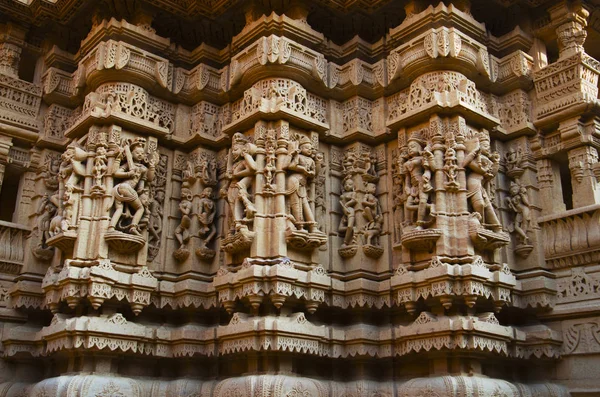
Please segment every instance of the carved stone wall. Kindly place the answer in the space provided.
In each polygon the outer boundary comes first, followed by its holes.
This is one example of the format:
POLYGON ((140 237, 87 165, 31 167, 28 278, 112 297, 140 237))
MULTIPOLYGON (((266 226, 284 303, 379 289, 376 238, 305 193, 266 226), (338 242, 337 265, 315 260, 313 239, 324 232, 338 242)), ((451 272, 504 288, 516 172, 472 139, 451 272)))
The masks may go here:
POLYGON ((0 53, 0 396, 231 396, 590 396, 600 394, 600 185, 600 119, 597 5, 592 1, 379 1, 203 2, 156 0, 130 3, 10 1, 1 3, 0 53))

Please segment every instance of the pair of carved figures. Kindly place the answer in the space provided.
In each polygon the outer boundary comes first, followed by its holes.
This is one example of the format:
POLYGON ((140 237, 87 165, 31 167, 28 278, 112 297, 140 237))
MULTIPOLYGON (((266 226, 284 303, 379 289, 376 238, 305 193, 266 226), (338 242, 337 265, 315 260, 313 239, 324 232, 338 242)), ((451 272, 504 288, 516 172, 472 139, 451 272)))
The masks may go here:
POLYGON ((199 222, 199 228, 198 232, 202 245, 196 252, 202 259, 212 259, 216 252, 208 247, 216 235, 216 228, 214 224, 214 220, 216 212, 216 208, 213 197, 213 188, 209 186, 204 188, 200 194, 198 211, 194 211, 193 201, 193 194, 185 181, 181 193, 181 200, 179 204, 179 208, 182 217, 179 224, 174 231, 174 235, 179 244, 178 250, 174 252, 175 258, 181 261, 185 260, 189 255, 188 245, 190 238, 190 229, 194 212, 199 222))
MULTIPOLYGON (((360 154, 349 151, 345 156, 343 164, 344 177, 342 193, 339 200, 342 210, 342 217, 339 224, 338 231, 343 238, 343 242, 339 252, 344 257, 353 256, 355 252, 354 248, 357 244, 356 235, 358 231, 363 237, 364 247, 379 247, 379 241, 383 228, 383 214, 380 203, 376 193, 377 189, 376 183, 379 178, 375 169, 376 159, 373 153, 367 152, 360 154), (363 221, 356 218, 361 216, 363 221), (356 214, 360 211, 360 216, 356 214)), ((371 256, 377 256, 381 254, 379 248, 371 256)), ((364 251, 369 255, 372 251, 364 251)))
POLYGON ((395 166, 396 178, 394 204, 397 237, 402 234, 402 226, 417 231, 430 227, 435 222, 435 189, 433 177, 438 170, 443 173, 443 186, 438 187, 450 193, 456 193, 459 189, 459 170, 465 170, 466 180, 467 199, 472 209, 474 222, 495 232, 501 232, 502 226, 493 206, 488 190, 490 183, 497 173, 499 165, 499 155, 491 150, 489 136, 484 132, 479 133, 459 147, 465 152, 459 163, 458 147, 453 137, 449 139, 443 154, 443 161, 438 165, 431 148, 426 143, 419 132, 414 132, 409 138, 406 146, 398 158, 395 166))
MULTIPOLYGON (((232 136, 232 147, 228 154, 227 183, 220 193, 225 198, 229 209, 229 234, 224 243, 224 250, 238 250, 229 246, 229 239, 243 235, 246 242, 236 247, 247 247, 251 238, 250 226, 257 211, 254 201, 256 177, 257 173, 263 175, 262 194, 266 197, 281 193, 286 197, 288 242, 297 248, 313 248, 324 243, 326 237, 319 231, 312 206, 311 190, 312 184, 319 170, 316 160, 320 158, 314 149, 312 141, 307 136, 297 136, 288 143, 285 151, 275 151, 275 136, 266 136, 265 148, 259 148, 243 134, 238 132, 232 136), (285 186, 277 186, 275 175, 279 172, 285 172, 285 186), (256 157, 258 153, 265 153, 265 165, 260 170, 256 157)), ((274 134, 273 130, 266 134, 274 134)))

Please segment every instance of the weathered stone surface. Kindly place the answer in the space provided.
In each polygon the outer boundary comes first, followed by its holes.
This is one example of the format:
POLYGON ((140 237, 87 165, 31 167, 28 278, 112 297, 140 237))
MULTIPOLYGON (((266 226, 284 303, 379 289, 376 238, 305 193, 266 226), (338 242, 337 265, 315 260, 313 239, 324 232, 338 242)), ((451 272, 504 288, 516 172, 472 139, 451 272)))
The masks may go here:
POLYGON ((599 9, 594 1, 541 0, 361 1, 198 1, 146 0, 123 2, 9 0, 0 3, 0 244, 0 396, 360 397, 365 396, 579 396, 600 394, 600 192, 599 9))

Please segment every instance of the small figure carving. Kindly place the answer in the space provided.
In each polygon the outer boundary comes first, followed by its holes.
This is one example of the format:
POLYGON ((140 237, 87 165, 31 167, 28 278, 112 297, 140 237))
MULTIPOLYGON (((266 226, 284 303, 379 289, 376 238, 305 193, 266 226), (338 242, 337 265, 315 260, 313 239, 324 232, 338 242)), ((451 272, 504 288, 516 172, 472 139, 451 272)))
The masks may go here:
POLYGON ((209 158, 206 153, 202 153, 201 160, 202 162, 201 167, 198 173, 200 179, 204 185, 208 186, 212 186, 216 185, 217 181, 217 166, 215 158, 209 158))
POLYGON ((531 208, 527 193, 527 189, 516 182, 512 181, 509 188, 510 197, 505 197, 505 202, 508 208, 514 212, 515 216, 514 223, 509 226, 509 230, 514 232, 518 235, 520 242, 519 246, 526 246, 530 245, 530 241, 528 234, 532 229, 534 220, 533 222, 531 215, 531 208))
POLYGON ((64 183, 65 188, 71 189, 73 191, 80 191, 82 190, 79 184, 80 177, 84 176, 86 172, 84 162, 88 157, 88 153, 73 142, 67 146, 67 148, 61 156, 61 162, 59 168, 59 174, 61 179, 64 183))
POLYGON ((347 178, 344 183, 343 192, 340 197, 340 204, 342 207, 343 215, 339 225, 338 232, 343 235, 344 240, 339 252, 342 257, 352 257, 356 252, 356 246, 354 236, 355 232, 354 228, 355 222, 355 208, 358 203, 356 196, 354 183, 350 177, 347 178))
POLYGON ((413 134, 409 139, 407 144, 408 154, 408 159, 404 162, 405 184, 405 189, 407 196, 406 208, 410 211, 417 214, 415 225, 418 231, 430 223, 426 221, 427 214, 431 212, 432 204, 429 203, 429 199, 430 193, 433 189, 431 182, 431 169, 433 165, 433 155, 428 148, 423 149, 424 143, 417 134, 413 134))
POLYGON ((363 250, 366 255, 375 258, 380 257, 383 253, 383 248, 380 247, 379 239, 383 229, 383 216, 379 200, 375 194, 376 192, 376 185, 373 183, 368 183, 366 187, 366 192, 361 202, 363 209, 363 215, 367 222, 364 228, 365 247, 363 245, 363 250))
POLYGON ((215 250, 208 248, 209 245, 216 235, 216 229, 214 223, 214 218, 216 213, 216 209, 213 197, 213 187, 205 187, 200 196, 199 211, 197 215, 199 223, 199 237, 201 238, 202 246, 196 250, 196 254, 201 258, 207 260, 211 260, 216 254, 215 250))
POLYGON ((401 242, 401 238, 405 221, 405 208, 407 197, 405 189, 405 180, 403 176, 404 163, 405 155, 399 154, 395 159, 393 166, 393 211, 394 243, 397 244, 401 242))
POLYGON ((58 189, 59 185, 60 159, 51 157, 47 160, 41 173, 44 183, 45 187, 50 191, 54 191, 58 189))
POLYGON ((104 190, 102 182, 104 176, 106 175, 108 158, 106 148, 99 146, 96 151, 96 155, 94 159, 93 171, 94 179, 94 186, 103 190, 104 190))
POLYGON ((522 162, 522 153, 520 147, 517 151, 513 146, 508 151, 505 156, 506 172, 508 176, 512 178, 516 178, 522 175, 524 171, 521 164, 522 162))
POLYGON ((40 236, 40 240, 36 247, 33 250, 34 255, 41 260, 47 260, 51 259, 55 251, 45 243, 51 237, 50 233, 51 221, 57 212, 57 207, 48 196, 48 194, 44 194, 40 201, 40 204, 37 212, 38 218, 38 232, 40 236))
POLYGON ((468 196, 474 211, 480 215, 483 226, 487 227, 496 232, 500 232, 502 228, 501 224, 485 189, 485 184, 493 178, 497 173, 499 161, 499 156, 497 152, 493 153, 491 152, 489 136, 485 133, 480 133, 471 143, 472 148, 465 156, 462 166, 472 171, 467 176, 467 184, 468 196))
POLYGON ((145 152, 144 147, 145 143, 145 139, 141 138, 137 138, 129 145, 125 146, 126 163, 121 166, 117 160, 115 166, 119 167, 114 171, 113 176, 118 179, 124 180, 113 187, 113 203, 115 211, 112 216, 109 226, 109 232, 113 231, 117 228, 132 235, 141 236, 141 227, 140 222, 146 210, 144 201, 148 201, 148 184, 153 180, 155 169, 155 161, 150 161, 147 167, 144 160, 145 152))
POLYGON ((162 204, 165 198, 165 194, 164 190, 156 190, 155 196, 152 200, 150 204, 150 221, 148 226, 149 236, 148 241, 149 245, 155 245, 160 239, 160 234, 162 230, 162 224, 164 213, 163 214, 162 204))
POLYGON ((456 152, 454 148, 451 147, 446 150, 445 155, 443 171, 446 176, 445 188, 450 191, 456 191, 459 189, 458 176, 458 164, 457 159, 456 152))
POLYGON ((189 256, 190 252, 187 246, 190 238, 189 229, 191 225, 192 199, 193 199, 191 191, 187 188, 183 188, 181 194, 181 200, 179 204, 179 209, 182 215, 181 220, 174 233, 175 237, 179 243, 179 247, 173 254, 174 258, 181 262, 185 261, 189 256))
POLYGON ((273 185, 275 173, 277 169, 276 166, 276 143, 274 137, 268 135, 265 144, 266 153, 265 154, 266 162, 264 170, 264 176, 265 182, 263 191, 274 193, 274 187, 273 185))
POLYGON ((315 192, 315 219, 317 223, 318 227, 320 227, 322 231, 325 231, 326 223, 325 217, 326 215, 326 202, 325 195, 326 173, 326 168, 324 160, 324 152, 317 152, 315 157, 316 163, 321 165, 317 167, 316 183, 315 192))

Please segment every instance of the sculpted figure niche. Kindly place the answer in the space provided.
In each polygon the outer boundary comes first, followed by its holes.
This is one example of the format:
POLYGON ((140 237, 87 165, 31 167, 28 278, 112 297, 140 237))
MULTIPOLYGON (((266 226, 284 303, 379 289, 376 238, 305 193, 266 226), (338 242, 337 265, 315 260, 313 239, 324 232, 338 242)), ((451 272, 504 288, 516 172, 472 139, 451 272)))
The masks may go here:
POLYGON ((173 257, 177 260, 181 262, 185 261, 189 257, 190 253, 188 246, 190 238, 189 230, 191 226, 192 204, 192 194, 189 189, 184 187, 181 192, 181 200, 179 204, 179 209, 181 213, 181 220, 174 233, 175 237, 179 244, 179 248, 173 253, 173 257))
POLYGON ((257 148, 246 136, 238 132, 233 135, 232 140, 232 147, 229 153, 227 174, 228 184, 224 189, 226 193, 226 200, 229 208, 228 212, 230 229, 228 236, 223 241, 222 249, 227 252, 238 252, 246 249, 250 247, 254 237, 254 233, 250 231, 249 226, 253 221, 256 209, 252 200, 252 190, 257 169, 257 165, 255 159, 257 148))
POLYGON ((213 187, 205 187, 200 195, 199 208, 197 215, 199 223, 199 230, 198 232, 202 246, 196 250, 197 256, 204 260, 210 260, 215 256, 216 251, 208 247, 216 235, 216 228, 214 224, 214 220, 216 212, 216 208, 213 197, 213 187))
POLYGON ((372 183, 368 183, 366 186, 366 192, 364 195, 361 203, 363 208, 363 216, 367 222, 364 228, 364 243, 363 250, 366 255, 370 257, 377 258, 383 254, 383 249, 380 245, 380 241, 379 241, 383 228, 383 222, 384 224, 382 209, 378 198, 376 195, 376 184, 372 183))
POLYGON ((471 205, 484 227, 492 229, 494 231, 501 231, 502 227, 485 187, 486 184, 495 176, 498 171, 499 161, 499 155, 497 152, 491 153, 489 136, 485 133, 478 133, 475 139, 467 142, 467 153, 463 161, 462 166, 471 171, 467 173, 467 187, 468 191, 467 195, 471 205))
POLYGON ((50 226, 52 218, 56 215, 59 205, 58 199, 59 193, 58 189, 60 184, 58 176, 59 170, 59 162, 58 158, 48 157, 39 174, 42 179, 44 187, 48 190, 41 197, 36 213, 37 217, 37 235, 38 241, 32 251, 35 257, 40 260, 45 261, 50 260, 54 253, 54 248, 47 245, 47 241, 50 237, 50 226))
POLYGON ((318 229, 313 210, 309 201, 309 193, 310 187, 318 171, 315 161, 315 152, 311 141, 308 137, 304 136, 291 142, 289 153, 285 159, 283 168, 288 170, 286 181, 286 193, 289 209, 288 220, 287 241, 293 248, 311 250, 326 243, 326 235, 318 229))
POLYGON ((404 222, 401 240, 402 245, 412 250, 419 251, 430 251, 441 235, 442 231, 433 227, 436 221, 434 204, 435 200, 434 189, 432 182, 432 174, 436 171, 435 167, 434 156, 422 135, 422 131, 414 131, 409 137, 405 148, 406 152, 401 159, 401 167, 400 171, 404 179, 404 218, 404 222))
POLYGON ((82 178, 86 175, 86 165, 89 157, 95 153, 89 153, 80 147, 78 143, 75 141, 69 144, 64 152, 61 156, 58 171, 59 189, 49 199, 57 209, 54 216, 50 221, 48 233, 49 238, 47 241, 48 245, 57 247, 65 252, 71 249, 77 236, 72 229, 76 228, 77 207, 80 201, 79 196, 83 190, 81 183, 82 178))
POLYGON ((358 204, 357 195, 354 183, 351 177, 346 177, 343 183, 343 191, 340 197, 340 204, 342 208, 343 215, 341 219, 338 231, 343 238, 343 243, 338 251, 340 255, 345 258, 351 257, 355 255, 357 250, 355 235, 356 207, 358 204))
MULTIPOLYGON (((113 211, 106 236, 107 241, 114 242, 118 240, 131 242, 131 244, 112 244, 113 249, 123 252, 133 252, 145 244, 145 240, 142 236, 142 231, 147 225, 149 217, 148 209, 150 202, 150 184, 153 180, 158 159, 153 157, 150 161, 146 161, 145 145, 147 141, 143 138, 137 138, 129 142, 125 142, 123 151, 115 158, 113 177, 121 181, 113 186, 111 207, 113 211), (121 236, 125 234, 127 237, 121 236)), ((152 154, 158 156, 156 152, 152 154)))
POLYGON ((406 206, 411 217, 410 222, 414 224, 417 231, 431 224, 432 220, 426 220, 427 215, 431 213, 432 204, 429 203, 430 194, 433 189, 431 182, 431 169, 433 165, 433 155, 428 148, 424 148, 425 144, 419 133, 413 133, 407 143, 407 153, 408 157, 403 164, 403 169, 405 177, 405 189, 407 197, 406 206))
POLYGON ((498 172, 500 155, 491 151, 489 135, 485 132, 479 132, 465 142, 466 150, 465 156, 462 162, 462 166, 467 172, 467 197, 473 211, 469 221, 469 233, 474 244, 477 248, 485 250, 492 250, 509 243, 509 236, 502 230, 502 226, 493 206, 488 191, 492 181, 498 172))

